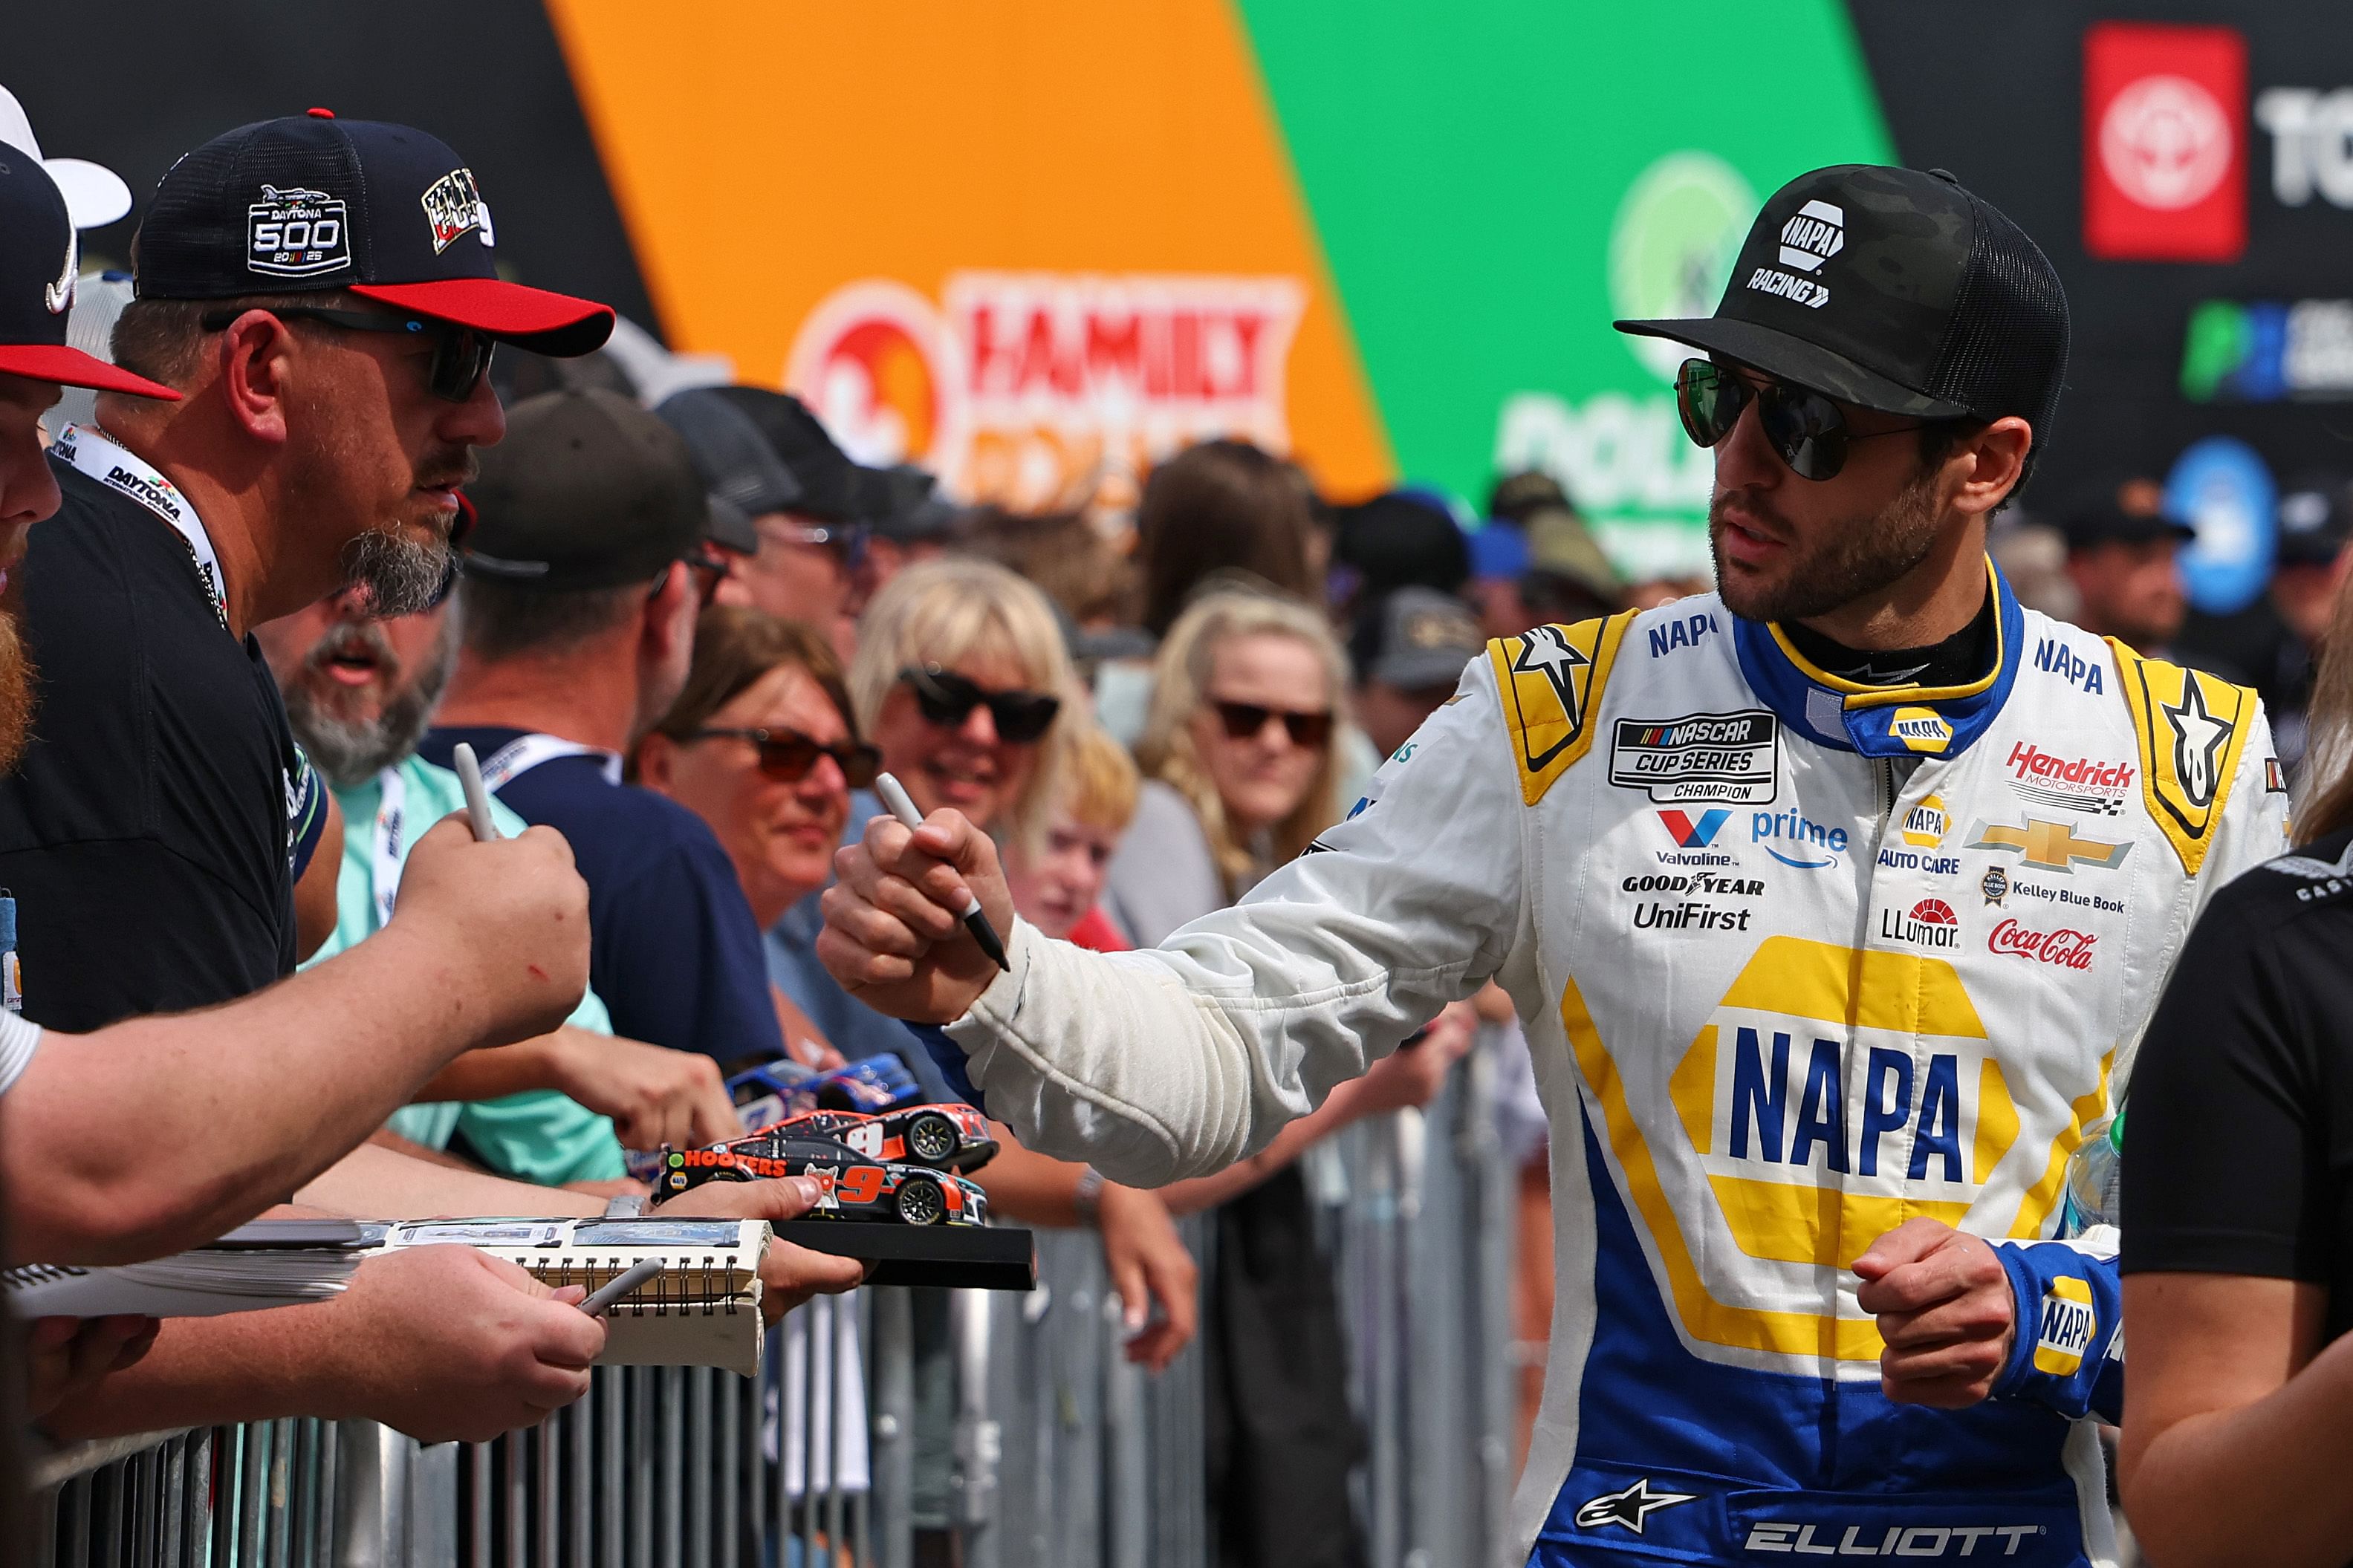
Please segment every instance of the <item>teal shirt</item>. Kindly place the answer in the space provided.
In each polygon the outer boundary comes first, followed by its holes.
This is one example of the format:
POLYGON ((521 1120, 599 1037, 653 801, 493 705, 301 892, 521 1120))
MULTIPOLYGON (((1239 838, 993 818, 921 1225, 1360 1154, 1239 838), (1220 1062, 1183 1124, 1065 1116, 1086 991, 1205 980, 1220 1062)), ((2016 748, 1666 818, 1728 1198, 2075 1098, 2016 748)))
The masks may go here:
MULTIPOLYGON (((531 1090, 492 1100, 412 1104, 396 1112, 386 1124, 391 1131, 427 1148, 443 1149, 459 1130, 471 1148, 501 1173, 539 1184, 615 1179, 625 1175, 622 1152, 610 1120, 553 1090, 531 1090)), ((334 933, 310 962, 314 963, 353 945, 379 929, 375 897, 374 834, 381 788, 374 779, 353 789, 334 791, 344 822, 343 864, 338 881, 338 921, 334 933)), ((396 766, 405 786, 400 858, 404 864, 410 844, 442 817, 464 807, 462 788, 456 773, 412 755, 396 766)), ((590 991, 567 1022, 597 1034, 612 1033, 604 1003, 590 991)), ((502 835, 520 835, 525 823, 493 797, 491 810, 502 835)))

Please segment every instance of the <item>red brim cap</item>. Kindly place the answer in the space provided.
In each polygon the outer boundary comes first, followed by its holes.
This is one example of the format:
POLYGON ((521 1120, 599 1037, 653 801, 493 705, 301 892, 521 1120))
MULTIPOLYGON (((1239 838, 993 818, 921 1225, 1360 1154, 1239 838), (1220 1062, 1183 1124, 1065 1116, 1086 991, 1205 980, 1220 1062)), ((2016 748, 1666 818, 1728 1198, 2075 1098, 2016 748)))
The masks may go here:
POLYGON ((494 279, 450 279, 422 282, 349 285, 350 292, 424 315, 470 327, 528 350, 555 358, 585 355, 604 345, 611 332, 616 315, 610 306, 494 279))
POLYGON ((0 344, 0 373, 54 384, 123 393, 170 401, 180 400, 180 392, 113 365, 79 350, 62 344, 0 344))

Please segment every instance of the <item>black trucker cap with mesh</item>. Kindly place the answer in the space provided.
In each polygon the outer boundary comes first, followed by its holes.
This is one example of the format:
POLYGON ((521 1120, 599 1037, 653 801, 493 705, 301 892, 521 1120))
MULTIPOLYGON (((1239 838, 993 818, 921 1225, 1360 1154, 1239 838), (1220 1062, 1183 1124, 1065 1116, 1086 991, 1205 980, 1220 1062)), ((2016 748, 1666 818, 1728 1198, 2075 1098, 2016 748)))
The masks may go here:
POLYGON ((1924 419, 2024 417, 2032 427, 2034 457, 2045 450, 2065 368, 2069 336, 2067 304, 2058 276, 2038 246, 2007 216, 1942 172, 1852 163, 1816 170, 1789 182, 1767 201, 1742 247, 1716 314, 1703 320, 1617 321, 1618 331, 1675 340, 1850 404, 1924 419))

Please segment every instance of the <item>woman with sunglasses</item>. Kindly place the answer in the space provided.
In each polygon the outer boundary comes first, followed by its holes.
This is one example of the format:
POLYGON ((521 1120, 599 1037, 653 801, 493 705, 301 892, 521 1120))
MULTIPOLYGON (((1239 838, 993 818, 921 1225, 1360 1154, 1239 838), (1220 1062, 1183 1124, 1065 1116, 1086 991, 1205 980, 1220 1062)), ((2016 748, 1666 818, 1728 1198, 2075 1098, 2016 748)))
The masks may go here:
MULTIPOLYGON (((1336 1088, 1315 1112, 1289 1125, 1264 1149, 1222 1172, 1158 1189, 1173 1212, 1209 1211, 1217 1263, 1211 1273, 1209 1491, 1240 1561, 1332 1563, 1363 1559, 1363 1544, 1346 1488, 1361 1441, 1349 1405, 1345 1355, 1331 1264, 1315 1241, 1313 1208, 1296 1158, 1315 1142, 1366 1116, 1427 1102, 1472 1037, 1468 1010, 1455 1010, 1416 1047, 1395 1052, 1363 1079, 1336 1088)), ((1229 589, 1199 598, 1176 620, 1160 649, 1140 760, 1149 778, 1111 871, 1106 905, 1137 943, 1153 947, 1190 921, 1225 907, 1339 818, 1337 757, 1346 662, 1324 617, 1301 600, 1229 589)))
MULTIPOLYGON (((1069 725, 1060 721, 1073 678, 1058 625, 1041 592, 1000 566, 968 559, 946 559, 907 568, 877 595, 860 628, 859 650, 843 689, 830 688, 841 735, 872 734, 880 757, 924 812, 951 805, 992 832, 1042 837, 1055 795, 1069 725)), ((1101 1233, 1108 1271, 1128 1307, 1131 1358, 1156 1370, 1168 1363, 1193 1335, 1195 1270, 1158 1197, 1103 1181, 1086 1166, 1030 1154, 1000 1127, 1001 1153, 977 1176, 999 1215, 1040 1226, 1092 1225, 1101 1233), (1147 1321, 1150 1302, 1162 1311, 1147 1321)), ((901 1024, 875 1013, 842 991, 814 957, 814 939, 823 921, 810 899, 776 916, 747 881, 755 910, 770 925, 771 976, 846 1055, 856 1058, 889 1051, 906 1062, 934 1099, 954 1098, 929 1056, 901 1024)), ((859 831, 881 807, 864 794, 842 805, 859 831)), ((796 865, 828 865, 842 823, 837 816, 821 858, 796 865)), ((873 777, 871 749, 858 758, 860 787, 873 777)), ((731 847, 740 834, 714 820, 713 827, 731 847)))
POLYGON ((840 668, 828 642, 807 626, 746 608, 722 605, 704 611, 697 625, 693 663, 686 685, 669 712, 639 743, 635 759, 638 783, 686 805, 708 823, 733 863, 758 924, 765 931, 793 904, 829 880, 831 858, 849 816, 850 791, 868 788, 881 767, 877 750, 860 741, 851 724, 840 668))
POLYGON ((1231 902, 1270 870, 1302 852, 1318 831, 1338 819, 1335 705, 1345 687, 1343 656, 1322 617, 1300 600, 1237 589, 1201 597, 1173 624, 1156 659, 1152 703, 1138 752, 1147 782, 1134 822, 1111 869, 1108 901, 1114 918, 1139 945, 1153 946, 1190 920, 1231 902))

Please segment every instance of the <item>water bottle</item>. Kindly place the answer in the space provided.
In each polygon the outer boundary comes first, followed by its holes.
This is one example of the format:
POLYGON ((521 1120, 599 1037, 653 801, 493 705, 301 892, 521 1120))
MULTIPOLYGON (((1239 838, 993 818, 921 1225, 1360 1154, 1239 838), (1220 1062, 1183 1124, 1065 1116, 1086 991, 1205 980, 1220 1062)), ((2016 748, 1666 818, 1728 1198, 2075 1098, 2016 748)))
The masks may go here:
POLYGON ((2120 1111, 2087 1125, 2084 1141, 2069 1157, 2064 1172, 2063 1202, 2058 1235, 2063 1238, 2077 1237, 2097 1226, 2120 1227, 2120 1181, 2124 1113, 2120 1111))
POLYGON ((0 1007, 11 1012, 22 1013, 18 954, 16 951, 16 901, 7 889, 0 889, 0 1007))

